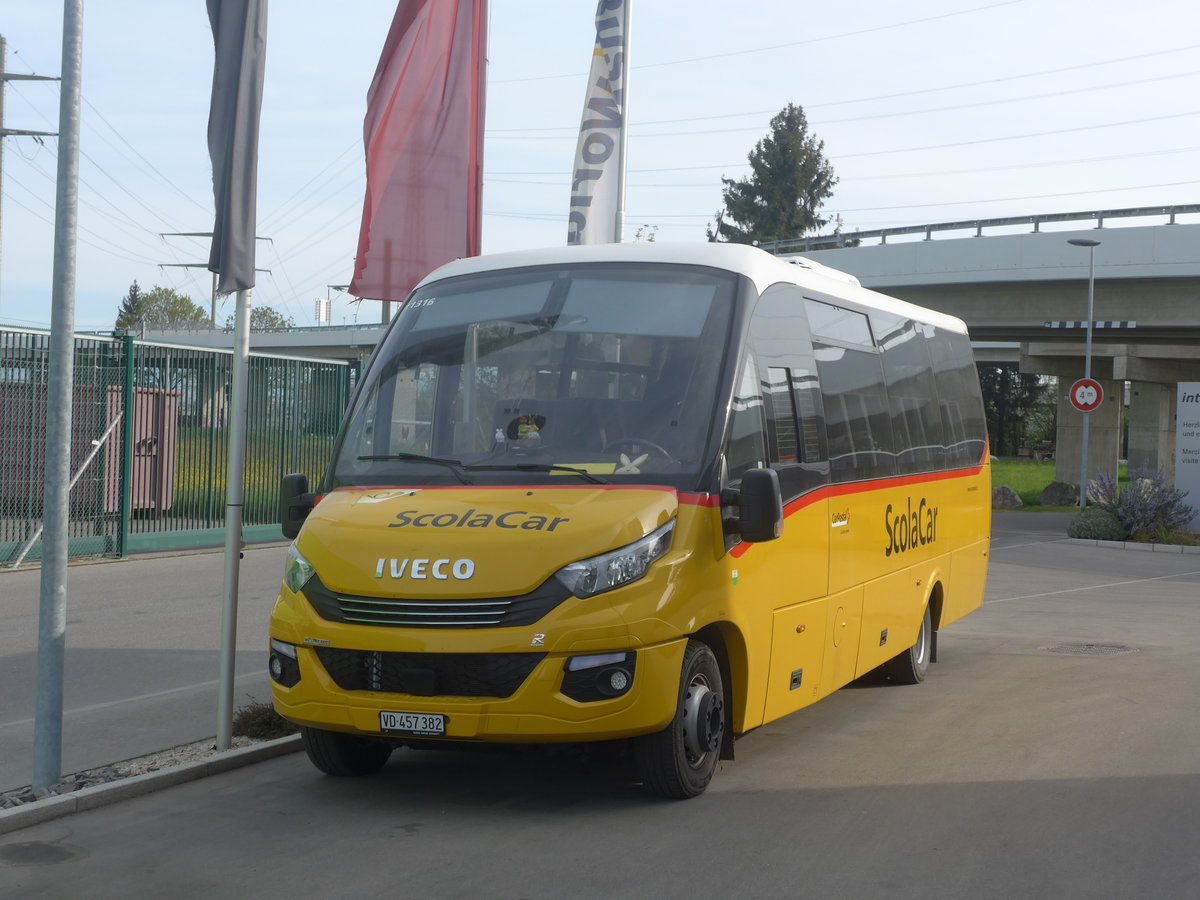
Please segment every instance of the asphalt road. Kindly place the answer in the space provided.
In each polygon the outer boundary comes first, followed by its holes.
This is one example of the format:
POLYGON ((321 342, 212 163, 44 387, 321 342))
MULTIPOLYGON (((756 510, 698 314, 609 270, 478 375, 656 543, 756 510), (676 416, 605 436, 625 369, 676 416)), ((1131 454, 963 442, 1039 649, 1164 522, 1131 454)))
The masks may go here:
MULTIPOLYGON (((216 734, 224 555, 220 552, 151 557, 73 566, 68 571, 62 769, 65 775, 209 737, 216 734)), ((39 569, 0 572, 0 791, 28 785, 32 780, 40 583, 39 569)), ((283 573, 284 546, 245 550, 240 572, 235 694, 235 708, 252 699, 267 700, 270 692, 266 666, 267 619, 283 573)))
POLYGON ((0 897, 6 898, 334 898, 644 898, 711 896, 762 898, 1170 898, 1195 896, 1200 875, 1200 700, 1196 640, 1200 633, 1200 555, 1135 552, 1060 543, 1063 524, 1042 514, 998 515, 985 607, 941 633, 938 664, 922 686, 855 686, 743 738, 705 795, 687 802, 665 802, 644 796, 616 751, 399 752, 380 775, 358 780, 321 777, 298 753, 0 837, 0 897))

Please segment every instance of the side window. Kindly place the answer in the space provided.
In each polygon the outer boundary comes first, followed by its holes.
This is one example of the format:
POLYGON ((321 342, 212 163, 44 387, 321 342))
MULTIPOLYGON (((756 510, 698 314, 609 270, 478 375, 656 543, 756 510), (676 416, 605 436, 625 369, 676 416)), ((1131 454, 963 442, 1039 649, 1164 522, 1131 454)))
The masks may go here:
POLYGON ((872 339, 867 317, 862 313, 807 298, 805 302, 812 325, 815 355, 823 396, 832 480, 842 482, 890 476, 896 473, 891 421, 880 355, 872 339))
POLYGON ((785 502, 828 482, 828 468, 823 407, 803 295, 796 285, 781 283, 769 287, 758 300, 751 323, 750 344, 760 363, 760 379, 763 385, 767 420, 767 454, 769 463, 778 473, 785 502))
POLYGON ((766 461, 764 401, 761 385, 757 376, 755 361, 752 354, 748 354, 738 383, 735 389, 730 412, 729 443, 726 456, 728 478, 732 481, 738 481, 747 470, 764 466, 766 461))
POLYGON ((927 335, 933 334, 933 328, 910 319, 883 313, 872 313, 871 320, 880 346, 898 469, 901 474, 933 471, 945 467, 945 452, 942 421, 929 351, 927 335))
POLYGON ((767 402, 770 454, 772 462, 793 464, 801 461, 797 427, 797 418, 791 386, 791 377, 789 368, 768 366, 764 386, 767 402))
POLYGON ((930 354, 932 358, 946 445, 946 465, 952 467, 964 467, 978 464, 982 458, 986 441, 986 427, 977 373, 968 335, 936 328, 930 340, 930 354))

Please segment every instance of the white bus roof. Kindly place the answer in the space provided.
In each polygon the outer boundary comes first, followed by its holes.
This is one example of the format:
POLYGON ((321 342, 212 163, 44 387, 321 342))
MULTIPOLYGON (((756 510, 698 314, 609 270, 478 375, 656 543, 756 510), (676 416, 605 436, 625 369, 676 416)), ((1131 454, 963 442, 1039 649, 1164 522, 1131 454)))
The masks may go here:
POLYGON ((760 292, 776 282, 790 282, 857 305, 911 318, 953 331, 966 333, 965 325, 957 318, 863 288, 854 276, 801 257, 779 258, 750 245, 709 242, 679 243, 636 242, 632 243, 564 246, 461 258, 440 267, 422 279, 418 286, 446 278, 512 268, 573 263, 628 262, 681 264, 713 267, 741 274, 750 279, 760 292))

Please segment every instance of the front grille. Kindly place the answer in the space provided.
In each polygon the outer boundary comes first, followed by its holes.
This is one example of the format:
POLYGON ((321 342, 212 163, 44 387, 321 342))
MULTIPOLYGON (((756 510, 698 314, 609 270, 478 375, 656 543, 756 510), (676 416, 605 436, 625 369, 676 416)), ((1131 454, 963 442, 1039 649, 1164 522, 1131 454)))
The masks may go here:
POLYGON ((553 577, 531 592, 513 597, 469 599, 415 599, 383 597, 353 596, 331 592, 315 575, 303 589, 304 594, 317 613, 326 620, 354 624, 394 627, 457 628, 507 627, 533 624, 569 596, 569 592, 553 577))
POLYGON ((507 698, 515 692, 544 657, 544 653, 459 654, 445 653, 412 653, 365 651, 320 647, 315 649, 320 662, 340 689, 350 691, 375 691, 422 696, 447 696, 507 698))

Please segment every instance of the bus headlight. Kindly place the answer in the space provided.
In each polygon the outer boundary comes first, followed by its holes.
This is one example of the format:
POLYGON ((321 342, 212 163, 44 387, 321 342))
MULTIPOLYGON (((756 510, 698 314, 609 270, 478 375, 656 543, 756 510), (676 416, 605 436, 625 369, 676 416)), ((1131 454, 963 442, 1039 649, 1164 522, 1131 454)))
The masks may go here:
POLYGON ((296 549, 293 543, 289 548, 285 565, 284 582, 292 592, 299 593, 315 573, 315 569, 296 549))
POLYGON ((576 597, 585 598, 608 591, 632 582, 642 577, 653 562, 661 557, 670 549, 675 521, 671 521, 642 538, 616 550, 567 565, 555 573, 555 577, 576 597))

